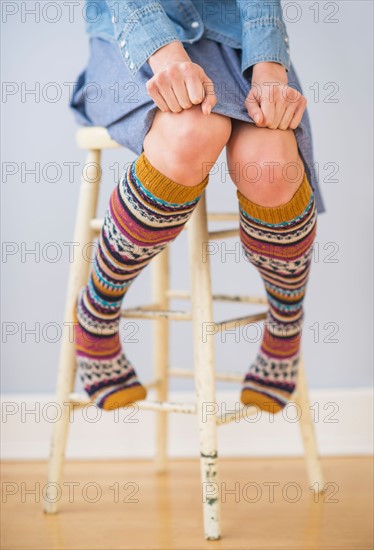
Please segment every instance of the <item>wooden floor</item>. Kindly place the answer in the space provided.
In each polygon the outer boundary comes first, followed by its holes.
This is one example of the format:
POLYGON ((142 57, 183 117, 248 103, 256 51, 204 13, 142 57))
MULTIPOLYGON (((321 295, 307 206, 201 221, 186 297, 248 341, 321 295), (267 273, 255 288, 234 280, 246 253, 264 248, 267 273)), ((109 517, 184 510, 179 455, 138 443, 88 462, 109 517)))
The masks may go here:
POLYGON ((316 500, 308 486, 303 461, 299 459, 220 459, 220 468, 222 496, 222 540, 212 542, 205 541, 202 534, 201 497, 198 462, 190 460, 172 461, 168 474, 158 475, 153 472, 153 464, 147 461, 131 462, 66 462, 60 514, 52 516, 44 515, 41 508, 42 492, 46 490, 45 482, 46 464, 41 462, 7 462, 2 464, 2 481, 1 550, 20 549, 73 549, 180 550, 207 549, 220 550, 331 549, 338 550, 353 549, 364 550, 373 548, 373 511, 372 507, 373 467, 371 458, 329 458, 322 461, 328 487, 327 492, 316 500))

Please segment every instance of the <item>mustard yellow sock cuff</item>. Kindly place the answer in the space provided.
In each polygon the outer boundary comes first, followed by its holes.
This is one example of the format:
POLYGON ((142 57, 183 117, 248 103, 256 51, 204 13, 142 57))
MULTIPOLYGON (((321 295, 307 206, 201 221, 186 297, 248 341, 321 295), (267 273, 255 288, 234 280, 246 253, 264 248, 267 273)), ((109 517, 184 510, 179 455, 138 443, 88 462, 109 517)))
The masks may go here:
POLYGON ((308 180, 306 173, 304 172, 303 180, 296 192, 287 203, 274 207, 265 207, 252 202, 248 199, 238 190, 237 195, 240 206, 248 215, 264 222, 274 224, 292 220, 301 214, 305 209, 309 203, 313 192, 312 188, 308 180))
POLYGON ((154 196, 162 200, 172 203, 183 204, 192 201, 201 195, 205 188, 208 182, 209 174, 198 184, 194 186, 185 186, 170 179, 157 170, 148 160, 143 151, 136 162, 136 175, 144 187, 154 196))

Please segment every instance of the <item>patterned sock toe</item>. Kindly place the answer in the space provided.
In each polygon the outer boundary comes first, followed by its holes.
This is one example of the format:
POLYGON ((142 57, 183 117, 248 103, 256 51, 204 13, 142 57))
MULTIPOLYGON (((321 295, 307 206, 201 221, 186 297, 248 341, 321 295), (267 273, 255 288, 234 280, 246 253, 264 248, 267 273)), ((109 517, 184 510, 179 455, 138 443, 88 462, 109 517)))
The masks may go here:
POLYGON ((275 337, 270 334, 268 327, 265 326, 263 341, 259 352, 244 379, 241 395, 241 400, 245 405, 253 404, 257 406, 262 410, 275 414, 289 403, 296 388, 297 381, 298 365, 300 357, 299 349, 300 345, 300 337, 298 336, 285 339, 280 337, 275 342, 275 337))
POLYGON ((135 370, 123 352, 118 332, 111 334, 100 334, 96 325, 96 332, 92 332, 92 325, 87 325, 88 315, 84 305, 87 298, 85 294, 87 289, 82 289, 74 311, 75 317, 74 330, 78 373, 86 392, 92 401, 96 403, 98 407, 107 410, 115 409, 146 398, 147 392, 138 380, 135 370))

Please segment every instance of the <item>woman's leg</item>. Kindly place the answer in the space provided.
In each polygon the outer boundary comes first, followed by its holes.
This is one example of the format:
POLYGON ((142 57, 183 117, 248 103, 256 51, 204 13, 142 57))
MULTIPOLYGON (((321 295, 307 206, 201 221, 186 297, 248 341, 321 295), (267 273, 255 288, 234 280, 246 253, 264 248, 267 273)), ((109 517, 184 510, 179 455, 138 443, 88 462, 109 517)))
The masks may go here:
POLYGON ((313 191, 308 181, 293 130, 278 130, 259 128, 252 124, 233 121, 232 134, 227 146, 228 165, 234 176, 240 208, 240 234, 243 247, 248 260, 257 267, 264 282, 269 302, 269 312, 264 328, 261 346, 256 359, 245 376, 241 399, 244 404, 252 403, 269 412, 278 412, 287 404, 296 386, 303 319, 303 302, 306 290, 311 262, 312 248, 316 232, 317 215, 313 191))
POLYGON ((143 153, 134 161, 112 193, 98 242, 98 248, 88 283, 80 292, 75 309, 75 338, 79 373, 86 391, 99 407, 108 410, 145 398, 147 390, 139 383, 135 370, 123 352, 119 335, 120 309, 123 298, 133 281, 155 256, 177 237, 193 211, 208 181, 208 170, 203 167, 212 165, 227 142, 231 131, 231 120, 216 114, 205 117, 198 108, 193 108, 178 114, 157 112, 154 122, 145 140, 143 153))

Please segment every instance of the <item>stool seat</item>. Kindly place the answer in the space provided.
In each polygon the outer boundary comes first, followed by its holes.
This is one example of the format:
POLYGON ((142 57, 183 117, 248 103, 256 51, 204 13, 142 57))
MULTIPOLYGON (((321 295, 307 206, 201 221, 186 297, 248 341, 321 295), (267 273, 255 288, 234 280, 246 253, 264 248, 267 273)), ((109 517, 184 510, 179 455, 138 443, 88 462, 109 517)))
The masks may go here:
POLYGON ((76 142, 78 147, 82 149, 89 150, 98 150, 118 148, 121 147, 118 143, 111 138, 106 128, 102 127, 91 126, 87 126, 79 129, 76 133, 76 142))
MULTIPOLYGON (((140 409, 156 411, 156 452, 155 461, 156 471, 162 472, 167 469, 167 413, 195 414, 198 418, 200 439, 201 487, 213 487, 214 491, 203 503, 204 533, 207 540, 215 540, 221 537, 220 512, 220 491, 218 471, 217 428, 221 425, 247 418, 259 412, 254 406, 242 406, 238 412, 206 415, 204 421, 201 412, 205 403, 216 404, 216 380, 239 383, 243 380, 244 374, 229 372, 215 372, 213 337, 203 340, 201 328, 203 323, 211 323, 215 334, 264 320, 267 316, 268 302, 266 296, 249 296, 212 293, 209 256, 203 261, 201 252, 202 246, 212 240, 224 239, 238 236, 239 218, 237 213, 227 212, 207 213, 206 196, 204 191, 186 227, 188 237, 188 255, 190 279, 190 289, 171 289, 169 277, 169 251, 168 247, 152 260, 152 303, 122 310, 120 316, 132 319, 150 319, 153 323, 154 378, 143 385, 155 389, 156 401, 147 399, 136 402, 140 409), (189 369, 169 366, 169 325, 170 321, 191 321, 193 328, 194 365, 189 369), (168 385, 170 377, 195 378, 196 399, 194 403, 175 403, 168 401, 168 385), (213 321, 213 301, 259 305, 261 310, 253 314, 222 321, 213 321), (182 299, 190 301, 191 308, 187 311, 170 309, 170 299, 182 299), (212 231, 208 230, 208 221, 221 222, 235 222, 235 227, 212 231)), ((75 254, 70 268, 59 362, 56 399, 62 413, 53 430, 48 470, 48 482, 60 484, 61 480, 69 425, 69 408, 63 405, 68 402, 74 407, 81 407, 92 403, 88 397, 74 392, 76 376, 76 361, 74 341, 71 341, 69 328, 73 321, 73 309, 80 289, 87 284, 89 273, 89 262, 85 261, 84 254, 75 254)), ((75 224, 74 241, 83 244, 96 240, 104 221, 96 217, 101 171, 101 150, 121 147, 110 136, 104 127, 83 127, 78 130, 76 138, 79 147, 87 150, 87 165, 96 164, 99 170, 83 170, 75 224)), ((301 355, 297 391, 294 399, 302 411, 299 422, 304 445, 306 462, 310 483, 316 492, 322 491, 324 486, 311 413, 303 360, 301 355)), ((56 513, 58 509, 56 500, 52 502, 44 499, 44 512, 56 513)))

